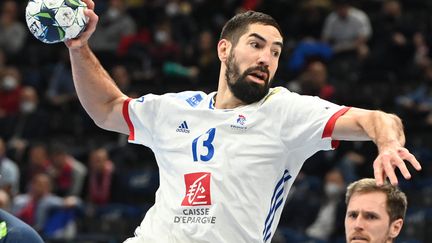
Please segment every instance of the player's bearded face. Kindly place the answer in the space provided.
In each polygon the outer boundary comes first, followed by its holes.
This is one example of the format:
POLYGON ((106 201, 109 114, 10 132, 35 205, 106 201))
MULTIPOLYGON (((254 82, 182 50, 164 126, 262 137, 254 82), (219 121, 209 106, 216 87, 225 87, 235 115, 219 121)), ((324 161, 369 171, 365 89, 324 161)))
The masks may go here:
POLYGON ((227 81, 228 86, 230 90, 236 98, 247 104, 250 104, 258 101, 265 97, 269 90, 269 86, 270 74, 268 68, 264 66, 257 66, 251 67, 247 69, 242 73, 240 73, 240 69, 238 64, 236 63, 234 55, 232 49, 227 60, 227 68, 225 73, 225 77, 227 81), (248 75, 252 75, 258 71, 267 74, 264 80, 264 83, 258 83, 248 80, 248 75))

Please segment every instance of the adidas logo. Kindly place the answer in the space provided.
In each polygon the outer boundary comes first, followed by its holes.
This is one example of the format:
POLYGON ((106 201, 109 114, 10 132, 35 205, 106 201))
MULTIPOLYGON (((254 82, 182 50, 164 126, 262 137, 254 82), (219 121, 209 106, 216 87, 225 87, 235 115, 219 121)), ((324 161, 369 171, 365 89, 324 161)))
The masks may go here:
POLYGON ((178 127, 176 130, 176 132, 189 133, 190 133, 190 131, 186 122, 187 121, 183 121, 178 127))

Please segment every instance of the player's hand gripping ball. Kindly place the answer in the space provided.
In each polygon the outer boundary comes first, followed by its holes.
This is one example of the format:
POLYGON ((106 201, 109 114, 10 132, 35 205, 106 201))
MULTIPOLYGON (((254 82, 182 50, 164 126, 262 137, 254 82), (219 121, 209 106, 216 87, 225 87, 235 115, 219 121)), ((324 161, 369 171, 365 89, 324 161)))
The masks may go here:
POLYGON ((85 16, 84 11, 87 7, 85 3, 80 0, 30 0, 27 5, 26 10, 26 19, 27 25, 30 31, 36 38, 45 43, 56 43, 75 38, 79 36, 84 30, 89 19, 85 16))

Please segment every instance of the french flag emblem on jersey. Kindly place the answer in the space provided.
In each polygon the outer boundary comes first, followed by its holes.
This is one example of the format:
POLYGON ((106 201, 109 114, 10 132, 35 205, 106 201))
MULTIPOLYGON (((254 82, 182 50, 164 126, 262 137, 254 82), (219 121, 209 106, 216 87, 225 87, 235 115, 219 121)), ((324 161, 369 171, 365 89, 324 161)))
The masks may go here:
POLYGON ((205 172, 198 172, 196 173, 192 173, 184 175, 186 190, 186 194, 182 202, 181 206, 196 206, 211 205, 211 201, 210 184, 211 173, 205 172))

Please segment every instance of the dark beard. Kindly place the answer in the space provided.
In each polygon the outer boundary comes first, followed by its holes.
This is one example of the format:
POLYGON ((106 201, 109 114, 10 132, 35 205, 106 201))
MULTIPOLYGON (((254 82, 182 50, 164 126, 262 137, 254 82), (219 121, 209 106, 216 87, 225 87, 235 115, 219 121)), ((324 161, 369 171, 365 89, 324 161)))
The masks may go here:
POLYGON ((265 97, 269 91, 269 71, 267 67, 261 66, 251 67, 246 70, 241 74, 238 66, 235 62, 234 54, 231 52, 227 60, 227 68, 225 73, 225 77, 227 81, 228 86, 230 90, 236 98, 247 104, 250 104, 258 101, 265 97), (265 72, 267 75, 264 85, 258 83, 252 82, 247 81, 246 78, 248 75, 257 70, 261 72, 265 72))

